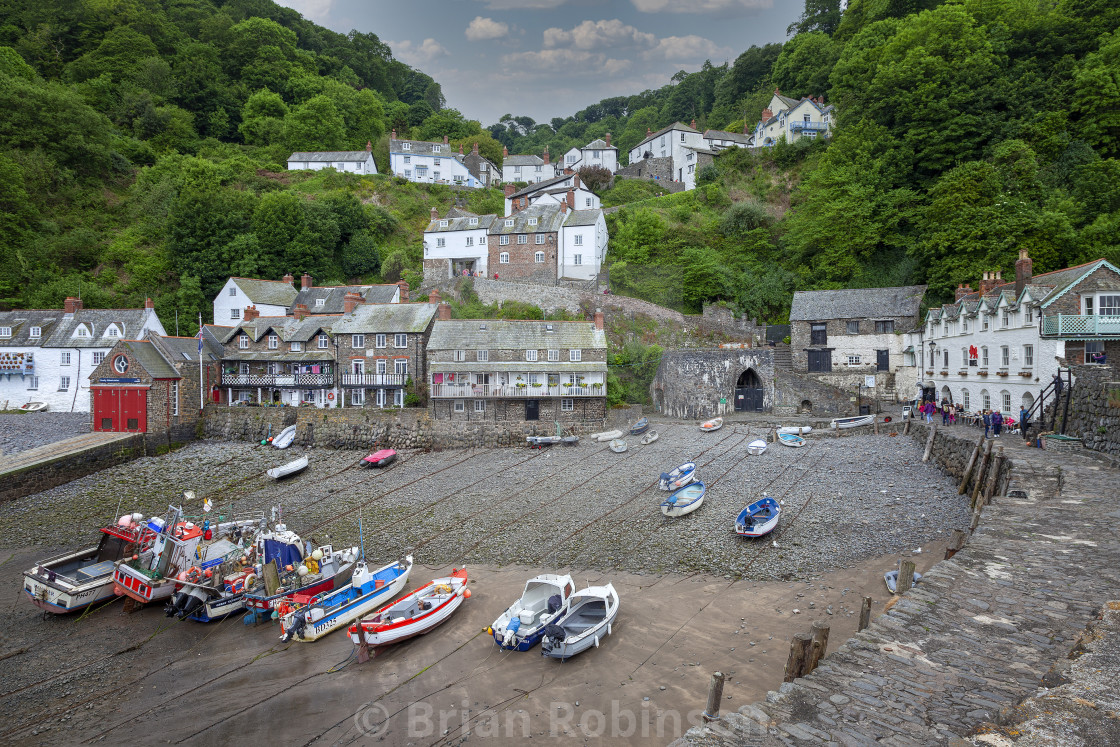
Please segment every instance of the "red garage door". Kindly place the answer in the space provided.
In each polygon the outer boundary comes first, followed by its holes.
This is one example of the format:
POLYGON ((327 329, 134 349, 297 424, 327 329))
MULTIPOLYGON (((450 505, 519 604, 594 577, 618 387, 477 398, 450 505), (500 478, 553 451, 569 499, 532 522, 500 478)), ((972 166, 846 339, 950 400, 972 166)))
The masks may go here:
POLYGON ((93 387, 94 431, 123 432, 146 432, 147 404, 148 387, 93 387))

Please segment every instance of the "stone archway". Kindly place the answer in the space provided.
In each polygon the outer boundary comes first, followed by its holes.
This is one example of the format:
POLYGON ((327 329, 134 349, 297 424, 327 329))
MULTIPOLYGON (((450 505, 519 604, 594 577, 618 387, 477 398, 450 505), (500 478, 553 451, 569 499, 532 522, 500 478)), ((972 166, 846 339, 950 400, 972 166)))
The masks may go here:
POLYGON ((748 368, 739 377, 736 383, 734 405, 735 411, 754 412, 763 412, 764 390, 762 382, 759 376, 752 368, 748 368))

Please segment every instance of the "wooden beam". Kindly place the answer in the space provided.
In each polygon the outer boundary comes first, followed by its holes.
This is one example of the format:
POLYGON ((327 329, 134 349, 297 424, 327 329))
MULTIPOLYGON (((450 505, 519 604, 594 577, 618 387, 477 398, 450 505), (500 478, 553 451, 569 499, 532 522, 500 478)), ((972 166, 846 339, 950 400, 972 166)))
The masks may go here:
POLYGON ((983 449, 983 444, 986 438, 982 433, 979 439, 966 466, 958 491, 958 495, 962 495, 966 492, 969 479, 983 449))
POLYGON ((786 666, 783 682, 791 682, 798 677, 802 676, 805 664, 811 650, 812 638, 808 633, 797 633, 792 637, 790 651, 786 666))
POLYGON ((935 422, 930 424, 930 430, 922 460, 922 462, 928 462, 931 455, 933 445, 937 427, 937 423, 935 422))
POLYGON ((820 661, 826 654, 830 628, 827 624, 817 621, 812 624, 810 633, 811 639, 811 644, 807 661, 804 670, 804 674, 806 675, 814 671, 820 661))
POLYGON ((868 627, 870 621, 872 601, 872 597, 863 597, 857 630, 857 633, 868 627))
POLYGON ((966 531, 958 529, 953 529, 951 537, 948 546, 946 549, 944 559, 948 560, 961 550, 967 539, 968 535, 966 531))
POLYGON ((713 721, 718 719, 719 715, 723 691, 725 675, 721 672, 717 671, 712 674, 710 681, 707 702, 705 709, 702 716, 705 721, 713 721))
POLYGON ((914 579, 915 565, 911 560, 903 560, 900 564, 899 572, 896 589, 896 594, 901 595, 912 588, 914 579))

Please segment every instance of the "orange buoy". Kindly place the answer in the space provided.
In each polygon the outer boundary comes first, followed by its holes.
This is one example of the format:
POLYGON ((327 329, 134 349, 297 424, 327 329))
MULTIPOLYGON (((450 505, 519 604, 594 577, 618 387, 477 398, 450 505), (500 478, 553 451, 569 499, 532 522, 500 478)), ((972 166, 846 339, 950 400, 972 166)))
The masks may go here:
POLYGON ((471 596, 471 592, 469 589, 465 589, 467 590, 464 590, 463 595, 464 599, 469 599, 471 596))

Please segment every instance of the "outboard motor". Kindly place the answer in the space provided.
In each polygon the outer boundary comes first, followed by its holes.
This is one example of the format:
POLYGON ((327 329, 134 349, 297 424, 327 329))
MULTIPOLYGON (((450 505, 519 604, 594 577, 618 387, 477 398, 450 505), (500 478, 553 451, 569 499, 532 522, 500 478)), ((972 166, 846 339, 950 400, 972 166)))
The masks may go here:
POLYGON ((181 620, 185 619, 196 612, 204 603, 207 595, 204 590, 195 588, 191 590, 186 596, 179 616, 181 620))
POLYGON ((549 614, 553 614, 559 611, 563 605, 561 595, 551 595, 548 600, 548 610, 549 614))
POLYGON ((187 592, 183 591, 179 591, 174 594, 164 608, 165 616, 170 617, 181 615, 183 607, 186 603, 187 592))
POLYGON ((566 632, 561 626, 554 624, 550 624, 545 628, 542 640, 542 655, 546 655, 551 651, 553 647, 562 644, 566 637, 566 632))
POLYGON ((506 631, 503 638, 502 645, 507 648, 516 644, 517 632, 519 631, 521 623, 519 618, 514 617, 507 626, 506 631))
POLYGON ((301 610, 293 615, 293 620, 291 626, 286 629, 281 639, 282 642, 287 642, 295 638, 301 638, 306 626, 306 612, 301 610))

